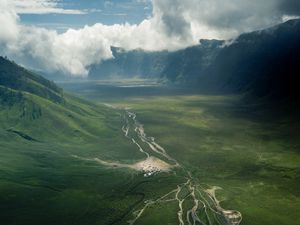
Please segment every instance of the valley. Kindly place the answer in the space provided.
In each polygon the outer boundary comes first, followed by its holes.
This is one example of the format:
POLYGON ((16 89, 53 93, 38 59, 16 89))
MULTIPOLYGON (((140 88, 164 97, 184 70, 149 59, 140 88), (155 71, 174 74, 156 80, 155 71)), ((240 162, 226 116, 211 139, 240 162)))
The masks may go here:
MULTIPOLYGON (((244 102, 241 95, 223 95, 205 93, 189 88, 171 86, 140 80, 106 81, 66 82, 58 84, 64 88, 64 101, 59 103, 25 92, 11 99, 13 103, 1 103, 0 155, 0 197, 1 205, 0 218, 3 224, 45 225, 62 224, 156 224, 247 225, 300 224, 299 217, 299 157, 298 150, 300 145, 298 137, 299 122, 286 108, 284 114, 271 114, 265 109, 244 102)), ((8 89, 5 89, 6 95, 16 95, 8 89)))
POLYGON ((100 104, 104 102, 116 110, 121 110, 125 124, 121 128, 126 138, 135 145, 136 151, 142 154, 144 158, 155 156, 175 167, 166 173, 142 173, 145 179, 154 179, 161 176, 174 177, 179 181, 172 185, 167 185, 165 192, 160 191, 152 197, 135 209, 135 219, 126 218, 130 223, 143 224, 152 224, 161 220, 168 224, 240 224, 274 224, 274 221, 281 221, 280 224, 298 224, 297 217, 299 192, 294 187, 298 186, 299 165, 297 130, 299 125, 288 122, 283 116, 280 121, 265 117, 266 111, 241 103, 241 96, 204 95, 194 90, 175 89, 164 86, 155 86, 141 89, 140 85, 123 85, 103 84, 99 81, 82 85, 74 84, 64 84, 64 88, 100 104), (281 211, 282 207, 292 213, 287 218, 281 211), (162 216, 159 209, 163 209, 167 216, 162 216), (266 214, 279 215, 266 218, 266 214), (154 137, 148 137, 147 133, 154 137))
POLYGON ((197 0, 92 0, 0 0, 0 225, 300 225, 300 93, 298 85, 300 81, 300 0, 243 1, 197 0))

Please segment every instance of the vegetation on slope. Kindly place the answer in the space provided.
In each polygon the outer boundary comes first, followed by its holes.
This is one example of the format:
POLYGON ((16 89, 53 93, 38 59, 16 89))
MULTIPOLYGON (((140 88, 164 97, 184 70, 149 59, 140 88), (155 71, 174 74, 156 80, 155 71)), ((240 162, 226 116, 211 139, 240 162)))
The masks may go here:
POLYGON ((52 82, 38 75, 33 73, 18 65, 6 59, 7 58, 0 57, 0 85, 5 87, 10 88, 15 90, 28 92, 50 100, 54 102, 63 102, 63 92, 61 88, 60 88, 52 82))
POLYGON ((0 77, 1 81, 0 90, 0 198, 1 206, 0 219, 2 224, 34 225, 93 224, 109 224, 130 213, 133 206, 142 201, 141 196, 133 191, 127 193, 140 179, 132 181, 133 173, 127 170, 109 170, 100 164, 78 159, 74 155, 93 158, 98 157, 104 160, 127 160, 131 161, 141 158, 141 155, 124 136, 121 128, 122 122, 118 111, 102 105, 96 105, 67 94, 63 98, 61 89, 54 84, 49 82, 2 58, 0 66, 0 77), (124 190, 124 184, 128 185, 124 190), (118 193, 118 189, 123 191, 118 193))

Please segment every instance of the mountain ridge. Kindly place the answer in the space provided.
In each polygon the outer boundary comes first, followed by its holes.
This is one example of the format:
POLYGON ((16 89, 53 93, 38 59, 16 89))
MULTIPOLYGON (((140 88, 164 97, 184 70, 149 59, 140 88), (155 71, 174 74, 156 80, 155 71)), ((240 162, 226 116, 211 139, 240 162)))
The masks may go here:
POLYGON ((200 90, 207 91, 233 93, 246 93, 251 96, 261 98, 269 96, 271 99, 280 98, 286 99, 291 98, 295 100, 298 93, 295 85, 299 82, 299 78, 295 74, 300 73, 297 63, 300 59, 300 19, 294 19, 272 27, 265 29, 242 34, 235 39, 230 41, 216 40, 200 40, 199 44, 197 45, 173 52, 164 51, 162 52, 149 52, 141 50, 125 51, 124 49, 112 47, 114 58, 97 65, 92 66, 89 77, 93 79, 100 78, 107 78, 111 76, 117 75, 121 77, 139 76, 145 78, 153 78, 167 80, 171 84, 175 84, 191 86, 200 90), (150 58, 146 67, 143 62, 150 58))
POLYGON ((32 72, 3 57, 0 56, 0 86, 7 87, 5 88, 10 88, 17 91, 25 91, 45 98, 54 102, 63 103, 63 90, 54 83, 48 80, 43 77, 32 72))

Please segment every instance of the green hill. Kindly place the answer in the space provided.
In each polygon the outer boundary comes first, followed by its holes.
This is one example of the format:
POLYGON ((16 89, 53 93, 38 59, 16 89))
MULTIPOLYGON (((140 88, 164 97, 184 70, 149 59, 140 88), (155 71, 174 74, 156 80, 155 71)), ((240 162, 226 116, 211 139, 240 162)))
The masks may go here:
POLYGON ((0 56, 0 86, 2 86, 16 90, 28 92, 36 95, 50 100, 54 102, 63 102, 63 93, 62 89, 57 86, 52 82, 38 75, 33 73, 18 65, 0 56))
POLYGON ((125 138, 121 128, 123 122, 118 110, 112 109, 103 105, 96 105, 68 94, 63 94, 63 90, 51 82, 1 57, 0 62, 0 193, 1 210, 0 217, 1 224, 35 225, 72 224, 85 224, 96 223, 102 216, 104 224, 118 217, 127 209, 129 199, 119 200, 120 206, 113 206, 111 199, 102 200, 104 193, 120 186, 131 177, 130 173, 123 173, 119 171, 108 170, 99 164, 78 159, 73 155, 90 158, 99 157, 105 160, 113 159, 121 160, 141 157, 129 141, 125 138), (98 212, 96 216, 82 215, 86 212, 98 212), (114 214, 107 214, 103 207, 114 210, 114 214))
POLYGON ((5 131, 24 138, 28 140, 37 140, 42 142, 52 140, 75 140, 83 138, 88 139, 93 138, 103 131, 103 120, 106 115, 110 113, 106 107, 97 106, 69 95, 64 96, 63 90, 52 82, 21 67, 1 57, 0 60, 0 117, 1 129, 5 131))

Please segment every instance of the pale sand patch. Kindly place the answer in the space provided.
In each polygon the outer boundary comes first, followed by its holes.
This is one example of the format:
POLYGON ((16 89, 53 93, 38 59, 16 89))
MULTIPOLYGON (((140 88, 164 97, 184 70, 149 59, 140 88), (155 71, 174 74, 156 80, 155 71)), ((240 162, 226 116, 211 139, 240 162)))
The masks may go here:
POLYGON ((95 161, 103 165, 108 167, 119 168, 127 168, 143 172, 145 177, 146 176, 150 176, 158 172, 169 172, 174 166, 173 166, 158 158, 152 156, 142 161, 132 164, 128 164, 116 162, 110 162, 102 160, 98 158, 86 158, 80 157, 76 155, 73 155, 73 157, 82 159, 83 160, 91 161, 95 161))
POLYGON ((158 172, 162 171, 166 172, 170 170, 172 166, 169 164, 155 157, 151 157, 153 156, 149 157, 145 160, 137 163, 131 166, 134 169, 146 172, 158 172))
POLYGON ((173 166, 155 157, 148 157, 148 158, 142 161, 138 162, 134 164, 126 164, 115 162, 110 162, 104 161, 98 158, 94 158, 95 161, 100 163, 105 166, 117 168, 129 168, 135 170, 140 171, 144 173, 144 176, 150 176, 158 172, 168 172, 173 166))

